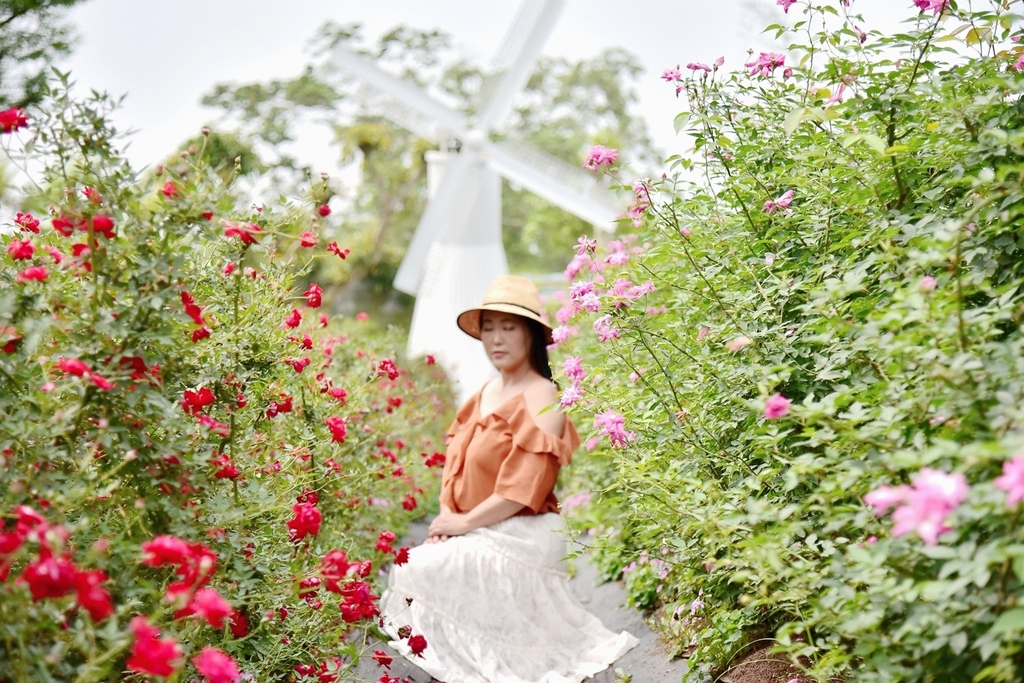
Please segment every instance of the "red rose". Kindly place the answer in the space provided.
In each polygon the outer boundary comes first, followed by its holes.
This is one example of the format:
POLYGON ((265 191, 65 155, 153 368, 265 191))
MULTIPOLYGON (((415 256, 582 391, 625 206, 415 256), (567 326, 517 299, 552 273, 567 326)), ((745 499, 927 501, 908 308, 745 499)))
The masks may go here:
POLYGON ((196 343, 200 340, 208 338, 212 335, 209 329, 205 327, 201 327, 201 328, 194 330, 191 336, 192 343, 196 343))
POLYGON ((191 602, 185 609, 187 613, 197 615, 215 629, 219 630, 223 627, 225 620, 233 614, 234 610, 231 606, 216 590, 207 587, 197 591, 191 602))
POLYGON ((160 535, 140 545, 143 552, 142 563, 152 567, 160 567, 166 565, 182 565, 187 563, 192 556, 192 548, 190 543, 174 536, 160 535))
POLYGON ((15 239, 10 242, 7 247, 7 251, 13 260, 27 260, 32 258, 35 248, 30 240, 19 240, 15 239))
POLYGON ((179 193, 178 189, 175 184, 171 181, 167 181, 163 187, 159 190, 163 195, 169 199, 173 199, 178 197, 179 193))
POLYGON ((203 410, 206 406, 211 405, 215 400, 215 396, 209 388, 203 387, 196 391, 186 389, 183 394, 183 398, 181 404, 187 413, 195 415, 203 410))
POLYGON ((16 279, 18 282, 23 284, 29 281, 37 281, 42 282, 48 279, 48 271, 46 267, 42 266, 33 266, 28 268, 27 268, 17 275, 16 279))
POLYGON ((127 662, 128 669, 137 673, 156 676, 169 677, 181 666, 183 654, 177 642, 170 638, 161 639, 157 638, 159 631, 150 625, 144 616, 135 616, 129 624, 135 638, 131 648, 131 656, 127 662))
POLYGON ((320 571, 326 583, 325 588, 330 592, 337 593, 341 593, 341 588, 338 582, 345 577, 349 570, 354 565, 348 561, 346 553, 341 550, 332 550, 323 557, 320 564, 320 571))
POLYGON ((323 204, 318 207, 318 213, 321 217, 325 217, 331 214, 331 209, 327 204, 323 204))
POLYGON ((375 650, 372 657, 376 663, 380 666, 387 668, 392 664, 393 658, 384 651, 380 650, 375 650))
POLYGON ((98 191, 91 187, 87 186, 83 188, 82 193, 93 205, 100 205, 104 202, 103 198, 98 191))
POLYGON ((301 580, 299 584, 300 590, 299 597, 307 600, 316 596, 322 581, 319 577, 308 577, 301 580))
POLYGON ((345 585, 341 590, 343 601, 340 607, 343 619, 347 624, 374 617, 379 613, 375 603, 379 596, 372 594, 370 586, 362 581, 354 581, 345 585))
POLYGON ((408 640, 408 644, 413 654, 420 656, 423 651, 427 648, 427 642, 424 636, 420 635, 410 636, 408 640))
POLYGON ((312 308, 320 308, 322 301, 322 297, 323 291, 321 287, 315 283, 311 283, 308 289, 303 294, 307 299, 307 305, 312 308))
POLYGON ((314 505, 307 503, 299 503, 293 506, 293 518, 286 523, 289 530, 289 536, 292 541, 299 541, 309 535, 316 536, 319 532, 322 519, 321 513, 314 505))
POLYGON ((94 233, 100 234, 109 239, 114 239, 114 221, 108 216, 102 215, 98 215, 91 218, 91 222, 94 233))
POLYGON ((23 230, 38 234, 39 230, 40 221, 31 214, 27 214, 18 212, 15 219, 15 224, 21 227, 23 230))
POLYGON ((233 480, 239 476, 239 470, 231 463, 230 458, 227 454, 220 454, 209 461, 217 470, 215 474, 215 478, 233 480))
POLYGON ((17 130, 28 126, 28 119, 24 111, 19 108, 13 107, 0 112, 0 132, 5 133, 11 133, 17 130))
POLYGON ((306 231, 301 234, 300 239, 300 245, 304 248, 310 248, 316 245, 318 241, 318 237, 314 233, 310 231, 306 231))
POLYGON ((403 509, 407 511, 411 511, 416 509, 417 505, 417 501, 413 495, 407 495, 403 498, 402 505, 403 509))
POLYGON ((193 320, 196 325, 205 325, 206 323, 202 315, 202 309, 197 305, 193 296, 190 292, 183 290, 179 294, 187 315, 193 320))
POLYGON ((233 683, 239 678, 239 671, 236 662, 229 656, 217 648, 206 646, 197 656, 192 659, 197 671, 210 683, 233 683))
POLYGON ((26 565, 20 578, 21 581, 28 584, 34 602, 47 598, 55 598, 60 597, 74 590, 76 578, 78 571, 69 556, 54 556, 48 550, 44 550, 40 557, 26 565))
POLYGON ((227 425, 219 422, 213 418, 205 414, 201 414, 198 419, 198 422, 220 436, 227 437, 230 432, 230 427, 227 425))
POLYGON ((284 323, 287 328, 294 328, 298 326, 301 322, 302 318, 301 312, 297 309, 293 309, 291 313, 285 319, 284 323))
POLYGON ((69 236, 73 233, 75 222, 70 218, 62 215, 53 219, 52 223, 54 230, 65 237, 69 236))
POLYGON ((75 579, 78 604, 89 613, 93 621, 99 622, 104 620, 111 615, 114 611, 110 595, 101 584, 107 580, 107 574, 100 570, 79 571, 75 579))
POLYGON ((304 358, 287 360, 285 362, 292 366, 292 367, 296 373, 301 373, 305 368, 311 364, 311 359, 308 357, 302 357, 304 358))
POLYGON ((229 620, 229 627, 233 636, 236 638, 243 638, 248 634, 249 626, 247 619, 241 612, 235 611, 232 614, 229 620))
POLYGON ((62 358, 58 360, 57 366, 62 372, 76 376, 82 376, 90 372, 89 366, 80 360, 76 359, 62 358))
POLYGON ((339 443, 344 443, 347 435, 347 430, 344 418, 335 416, 325 418, 325 423, 330 431, 332 436, 332 442, 339 443))
POLYGON ((97 374, 93 373, 90 377, 90 380, 99 388, 104 391, 110 391, 114 386, 113 382, 104 378, 97 374))
POLYGON ((401 547, 395 554, 394 564, 400 566, 406 564, 408 561, 409 547, 401 547))
POLYGON ((335 254, 344 260, 350 254, 350 249, 341 249, 337 243, 338 242, 332 242, 327 246, 327 251, 335 254))
POLYGON ((257 236, 261 233, 261 229, 256 223, 249 223, 244 225, 228 221, 224 221, 224 235, 227 237, 239 237, 243 245, 249 245, 254 244, 257 240, 257 236))
POLYGON ((386 358, 379 362, 378 375, 383 376, 387 376, 388 379, 393 380, 399 376, 399 372, 394 362, 390 358, 386 358))

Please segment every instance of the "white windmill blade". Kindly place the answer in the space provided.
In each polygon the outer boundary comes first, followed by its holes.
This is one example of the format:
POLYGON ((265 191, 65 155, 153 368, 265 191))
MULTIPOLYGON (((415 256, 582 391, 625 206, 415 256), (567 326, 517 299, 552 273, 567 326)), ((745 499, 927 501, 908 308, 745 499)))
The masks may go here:
POLYGON ((609 187, 587 172, 530 145, 508 141, 484 145, 483 151, 488 165, 511 182, 518 184, 566 211, 592 224, 597 228, 611 232, 615 230, 615 222, 622 214, 622 207, 616 202, 614 193, 609 187))
POLYGON ((416 294, 423 279, 423 266, 432 245, 440 237, 446 226, 463 224, 468 221, 480 191, 480 163, 476 149, 464 149, 462 153, 456 154, 446 163, 442 179, 435 195, 429 199, 409 246, 396 274, 393 284, 396 289, 412 295, 416 294))
POLYGON ((507 115, 516 96, 527 82, 546 41, 552 32, 565 5, 565 0, 536 0, 523 4, 505 37, 491 67, 505 71, 503 76, 480 111, 477 126, 480 130, 490 131, 507 115))
MULTIPOLYGON (((438 125, 455 137, 460 138, 466 137, 467 129, 462 115, 427 95, 423 90, 383 70, 370 60, 339 45, 332 49, 331 53, 334 63, 356 76, 363 82, 388 96, 401 107, 409 109, 419 117, 438 125)), ((399 124, 410 128, 415 132, 420 132, 405 121, 394 120, 399 124)), ((390 112, 382 112, 386 117, 391 118, 390 112)))

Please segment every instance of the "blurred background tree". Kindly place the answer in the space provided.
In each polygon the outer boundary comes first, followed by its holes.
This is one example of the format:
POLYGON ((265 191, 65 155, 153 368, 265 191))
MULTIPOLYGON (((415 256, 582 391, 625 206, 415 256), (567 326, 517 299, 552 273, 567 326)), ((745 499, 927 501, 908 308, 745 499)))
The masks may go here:
POLYGON ((11 107, 26 107, 40 102, 46 91, 46 83, 50 64, 71 51, 73 35, 64 18, 67 9, 83 0, 0 0, 0 109, 11 107))

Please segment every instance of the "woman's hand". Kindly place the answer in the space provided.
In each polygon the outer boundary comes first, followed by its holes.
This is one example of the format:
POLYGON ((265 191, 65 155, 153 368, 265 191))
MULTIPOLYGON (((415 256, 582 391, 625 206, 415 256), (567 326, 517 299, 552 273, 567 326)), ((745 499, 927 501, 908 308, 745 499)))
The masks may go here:
POLYGON ((467 518, 468 515, 463 513, 455 513, 447 509, 443 509, 441 513, 432 521, 428 529, 428 542, 435 542, 447 540, 448 537, 463 535, 469 532, 474 528, 467 518))

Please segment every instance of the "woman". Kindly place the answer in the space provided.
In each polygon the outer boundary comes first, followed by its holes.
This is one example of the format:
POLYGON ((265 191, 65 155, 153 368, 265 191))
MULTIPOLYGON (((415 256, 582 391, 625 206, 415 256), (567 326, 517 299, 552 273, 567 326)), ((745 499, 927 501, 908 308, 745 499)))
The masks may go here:
POLYGON ((461 407, 450 430, 440 498, 441 512, 429 526, 427 542, 411 551, 408 563, 393 567, 380 603, 386 629, 395 640, 391 644, 423 670, 446 683, 575 683, 604 669, 638 642, 630 633, 613 634, 575 598, 560 563, 565 554, 565 528, 553 490, 561 466, 567 465, 580 440, 571 422, 558 410, 545 410, 558 400, 545 349, 551 342, 551 329, 541 320, 538 290, 529 279, 517 276, 499 276, 489 287, 480 306, 458 315, 457 324, 467 334, 482 341, 486 353, 499 374, 461 407), (428 646, 421 656, 413 656, 397 631, 405 625, 426 638, 428 646))

